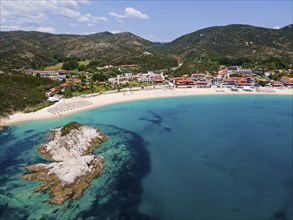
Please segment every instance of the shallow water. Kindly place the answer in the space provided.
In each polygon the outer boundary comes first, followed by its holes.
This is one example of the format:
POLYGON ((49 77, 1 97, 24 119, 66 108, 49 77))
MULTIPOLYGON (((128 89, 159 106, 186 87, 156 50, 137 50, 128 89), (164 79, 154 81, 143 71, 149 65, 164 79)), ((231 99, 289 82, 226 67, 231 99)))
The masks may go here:
POLYGON ((139 101, 108 106, 59 119, 26 123, 8 128, 0 136, 1 153, 0 158, 0 219, 34 219, 42 216, 48 219, 107 219, 196 219, 243 220, 292 219, 292 97, 274 96, 201 96, 139 101), (48 130, 65 124, 70 121, 74 121, 100 128, 111 138, 95 153, 104 155, 106 159, 105 175, 94 180, 82 198, 70 204, 65 204, 61 207, 51 205, 46 202, 48 198, 47 194, 33 193, 32 189, 39 183, 21 180, 25 166, 43 161, 36 147, 47 140, 48 130))

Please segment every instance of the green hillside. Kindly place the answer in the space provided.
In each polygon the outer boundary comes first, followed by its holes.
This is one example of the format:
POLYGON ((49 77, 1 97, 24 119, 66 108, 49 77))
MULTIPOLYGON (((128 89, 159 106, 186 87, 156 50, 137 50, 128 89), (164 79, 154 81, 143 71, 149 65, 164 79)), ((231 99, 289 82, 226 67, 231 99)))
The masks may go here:
POLYGON ((282 58, 293 61, 293 38, 292 25, 290 25, 278 30, 258 27, 247 25, 229 25, 227 26, 211 27, 196 31, 178 38, 171 42, 164 45, 162 50, 166 53, 179 55, 181 58, 186 59, 197 57, 217 57, 240 58, 247 58, 251 60, 265 60, 273 57, 278 58, 282 58))
POLYGON ((36 105, 40 105, 41 108, 50 103, 46 103, 46 99, 45 92, 50 88, 58 84, 58 82, 51 80, 47 78, 37 77, 30 76, 18 73, 1 73, 0 76, 0 117, 3 116, 8 115, 14 112, 18 111, 22 111, 26 108, 31 107, 36 107, 36 105))
POLYGON ((53 65, 69 57, 73 57, 81 60, 97 58, 98 59, 102 59, 109 62, 114 59, 119 59, 141 55, 145 52, 148 52, 149 49, 156 44, 134 35, 130 33, 124 33, 112 34, 109 32, 104 32, 86 36, 82 35, 56 35, 47 33, 35 32, 14 31, 10 32, 0 32, 0 55, 2 58, 0 62, 0 67, 17 68, 21 67, 26 68, 38 68, 53 65))
POLYGON ((63 61, 70 56, 80 60, 93 59, 103 60, 108 63, 115 62, 120 64, 124 60, 129 62, 138 63, 144 62, 145 67, 153 67, 153 59, 161 60, 164 56, 164 63, 168 62, 172 63, 176 59, 184 60, 200 57, 223 58, 246 58, 253 61, 262 61, 276 58, 293 63, 293 48, 292 41, 293 37, 292 24, 278 30, 258 27, 247 25, 229 25, 206 28, 180 37, 169 43, 155 43, 144 39, 140 37, 127 32, 123 33, 113 34, 109 32, 105 32, 88 35, 77 35, 53 34, 37 32, 14 31, 8 32, 0 32, 0 68, 39 68, 49 66, 63 61), (151 60, 149 56, 141 56, 146 52, 152 54, 151 60), (151 62, 149 66, 147 64, 151 62))

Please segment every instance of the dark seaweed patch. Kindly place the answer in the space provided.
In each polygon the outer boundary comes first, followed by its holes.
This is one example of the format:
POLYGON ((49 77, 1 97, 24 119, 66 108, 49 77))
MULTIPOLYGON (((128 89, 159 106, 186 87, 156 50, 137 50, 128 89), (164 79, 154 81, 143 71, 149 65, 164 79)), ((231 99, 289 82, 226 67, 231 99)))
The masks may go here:
POLYGON ((153 116, 153 119, 143 118, 139 118, 139 120, 142 120, 150 122, 153 124, 158 126, 164 129, 164 130, 169 132, 173 130, 172 129, 167 127, 162 126, 163 121, 164 122, 161 116, 158 114, 150 110, 147 111, 153 116))
POLYGON ((32 129, 31 129, 26 131, 23 133, 27 133, 25 134, 30 133, 36 131, 32 129))
POLYGON ((288 218, 286 216, 286 212, 283 210, 280 210, 276 211, 273 215, 272 220, 288 220, 288 218))

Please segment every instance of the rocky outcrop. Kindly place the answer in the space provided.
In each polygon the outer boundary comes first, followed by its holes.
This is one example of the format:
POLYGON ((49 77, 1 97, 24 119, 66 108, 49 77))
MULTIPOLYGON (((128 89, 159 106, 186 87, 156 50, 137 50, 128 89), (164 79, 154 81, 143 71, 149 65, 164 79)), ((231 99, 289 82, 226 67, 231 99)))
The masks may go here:
POLYGON ((99 145, 108 138, 98 130, 91 127, 72 122, 66 125, 62 128, 52 129, 50 141, 46 144, 41 145, 38 149, 39 151, 46 159, 54 161, 54 162, 47 164, 37 164, 26 167, 26 169, 32 173, 23 175, 23 179, 28 180, 39 180, 44 182, 40 186, 34 189, 37 192, 41 192, 49 189, 51 197, 48 201, 53 204, 63 204, 69 197, 73 200, 79 199, 94 178, 103 174, 104 160, 103 156, 95 156, 91 154, 99 145), (66 134, 63 133, 66 128, 66 134))

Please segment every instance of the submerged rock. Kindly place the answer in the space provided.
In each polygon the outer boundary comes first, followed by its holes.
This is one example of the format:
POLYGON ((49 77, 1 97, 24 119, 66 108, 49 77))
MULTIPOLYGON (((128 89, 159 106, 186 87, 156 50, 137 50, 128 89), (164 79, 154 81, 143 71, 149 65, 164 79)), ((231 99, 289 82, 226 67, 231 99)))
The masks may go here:
POLYGON ((37 164, 26 167, 31 173, 22 176, 24 180, 36 180, 45 181, 39 187, 35 188, 35 192, 41 192, 49 189, 51 197, 48 201, 53 204, 63 204, 70 196, 72 200, 79 199, 94 178, 103 174, 104 163, 105 161, 102 156, 95 156, 91 154, 101 143, 107 140, 107 137, 98 130, 94 128, 85 125, 81 125, 76 122, 71 122, 63 127, 51 130, 51 137, 49 142, 40 146, 38 150, 46 159, 54 161, 54 162, 47 164, 37 164))

